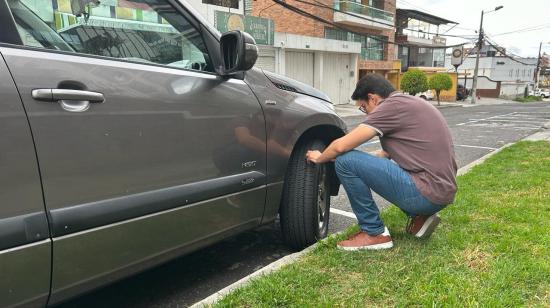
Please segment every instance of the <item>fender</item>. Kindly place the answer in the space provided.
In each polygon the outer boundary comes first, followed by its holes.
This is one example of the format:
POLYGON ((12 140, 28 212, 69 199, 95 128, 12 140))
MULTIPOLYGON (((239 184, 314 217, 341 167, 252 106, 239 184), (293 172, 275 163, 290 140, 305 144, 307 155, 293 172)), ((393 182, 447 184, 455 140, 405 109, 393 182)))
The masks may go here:
POLYGON ((319 98, 300 93, 279 89, 261 70, 253 69, 246 73, 245 80, 255 94, 263 110, 266 123, 266 133, 267 139, 266 143, 267 167, 266 173, 267 189, 263 223, 266 223, 276 218, 278 211, 284 185, 285 175, 289 159, 297 143, 306 138, 317 138, 329 143, 333 140, 344 135, 347 129, 345 124, 334 111, 332 104, 319 98))

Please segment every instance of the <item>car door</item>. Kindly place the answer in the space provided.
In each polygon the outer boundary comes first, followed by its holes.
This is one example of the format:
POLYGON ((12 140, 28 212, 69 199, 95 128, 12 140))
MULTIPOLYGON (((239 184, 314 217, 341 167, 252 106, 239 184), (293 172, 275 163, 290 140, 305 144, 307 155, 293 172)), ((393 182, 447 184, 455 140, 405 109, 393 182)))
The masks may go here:
POLYGON ((16 305, 41 306, 45 305, 50 288, 51 242, 49 238, 48 224, 44 207, 37 163, 31 134, 22 104, 12 79, 0 53, 0 132, 0 215, 0 307, 7 307, 16 305))
POLYGON ((46 204, 52 229, 53 253, 52 303, 199 247, 237 231, 259 224, 263 213, 265 194, 265 125, 261 106, 243 80, 222 78, 214 73, 218 53, 207 49, 206 38, 211 49, 213 34, 207 31, 181 7, 165 0, 107 2, 93 7, 86 5, 81 17, 74 16, 74 2, 62 0, 7 0, 21 39, 19 43, 3 45, 0 49, 12 73, 25 107, 35 140, 46 204))

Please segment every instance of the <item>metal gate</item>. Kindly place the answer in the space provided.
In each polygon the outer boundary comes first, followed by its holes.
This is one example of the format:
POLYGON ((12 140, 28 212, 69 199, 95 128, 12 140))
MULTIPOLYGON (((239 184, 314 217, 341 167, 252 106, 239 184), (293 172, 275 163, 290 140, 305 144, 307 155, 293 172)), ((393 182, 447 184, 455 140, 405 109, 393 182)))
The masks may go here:
POLYGON ((287 51, 285 55, 285 76, 292 78, 309 85, 314 86, 314 53, 308 52, 287 51))
POLYGON ((256 62, 255 67, 260 68, 267 71, 274 72, 275 72, 275 59, 276 55, 275 50, 273 47, 265 46, 259 46, 259 51, 258 58, 256 62))
POLYGON ((353 91, 352 87, 351 76, 352 72, 355 68, 351 67, 351 54, 329 53, 324 53, 323 73, 323 77, 320 90, 326 93, 334 104, 345 104, 349 103, 351 95, 353 91))

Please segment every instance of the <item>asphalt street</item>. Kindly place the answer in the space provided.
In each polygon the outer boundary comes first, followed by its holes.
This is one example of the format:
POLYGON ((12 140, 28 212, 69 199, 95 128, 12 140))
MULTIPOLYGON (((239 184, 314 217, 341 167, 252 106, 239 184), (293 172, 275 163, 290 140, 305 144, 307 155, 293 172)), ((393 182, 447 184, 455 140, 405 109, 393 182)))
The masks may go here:
MULTIPOLYGON (((66 303, 61 307, 186 307, 200 300, 268 264, 292 252, 282 244, 278 223, 275 223, 231 238, 214 245, 96 291, 66 303)), ((453 134, 457 164, 461 167, 505 145, 519 140, 541 129, 544 124, 550 120, 550 102, 530 104, 511 104, 445 108, 440 110, 446 119, 453 134)), ((341 188, 339 196, 332 198, 332 213, 330 219, 330 233, 338 232, 355 223, 345 192, 341 188)), ((368 152, 380 149, 380 145, 375 139, 359 148, 368 152)), ((364 120, 363 116, 343 118, 351 129, 364 120)), ((386 201, 377 197, 377 203, 380 208, 388 206, 386 201)))

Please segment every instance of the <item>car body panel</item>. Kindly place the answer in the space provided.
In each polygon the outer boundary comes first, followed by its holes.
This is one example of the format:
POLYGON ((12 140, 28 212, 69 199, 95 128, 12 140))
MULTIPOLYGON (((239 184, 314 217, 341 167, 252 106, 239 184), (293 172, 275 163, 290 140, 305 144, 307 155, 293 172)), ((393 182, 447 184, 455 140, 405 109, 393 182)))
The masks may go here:
POLYGON ((265 197, 265 187, 261 186, 251 190, 161 212, 65 236, 54 238, 55 253, 53 263, 52 292, 50 303, 54 304, 97 287, 138 272, 181 255, 206 246, 235 233, 257 226, 260 222, 258 215, 258 203, 262 204, 265 197))
POLYGON ((333 138, 344 134, 347 129, 342 119, 337 116, 331 103, 305 94, 282 90, 276 87, 273 83, 261 70, 254 69, 247 72, 245 79, 258 98, 263 107, 266 120, 267 142, 267 164, 268 168, 267 177, 268 186, 267 190, 266 209, 263 222, 268 222, 276 218, 278 212, 282 194, 287 165, 295 145, 302 136, 309 130, 315 127, 331 127, 337 132, 333 138))
MULTIPOLYGON (((47 51, 1 47, 22 97, 34 136, 41 170, 46 206, 50 216, 54 243, 53 281, 52 292, 73 295, 87 289, 88 281, 120 268, 146 258, 147 253, 157 255, 174 248, 192 244, 190 237, 182 235, 192 234, 195 239, 218 237, 227 230, 245 224, 249 227, 260 224, 264 209, 266 164, 264 116, 260 105, 245 81, 224 78, 211 74, 47 51), (104 234, 106 242, 86 232, 112 223, 137 224, 132 219, 170 209, 195 204, 213 210, 208 216, 203 210, 186 210, 186 232, 155 252, 154 245, 144 254, 137 254, 132 247, 143 247, 165 240, 162 231, 142 237, 130 226, 131 232, 112 231, 111 237, 119 240, 127 238, 131 247, 108 240, 109 236, 104 234), (100 92, 106 97, 104 103, 92 104, 87 111, 76 113, 66 111, 56 102, 37 101, 30 95, 34 88, 56 89, 65 83, 83 86, 85 90, 100 92), (255 188, 253 202, 235 206, 225 203, 212 208, 208 201, 223 195, 236 194, 250 195, 249 190, 255 188), (236 136, 238 128, 244 128, 261 142, 259 148, 250 149, 246 137, 243 141, 236 136), (215 212, 223 213, 224 223, 218 223, 215 212), (77 234, 68 240, 58 239, 69 234, 77 234), (93 258, 79 258, 74 246, 82 256, 93 256, 93 258), (104 260, 94 259, 103 251, 104 260), (74 272, 67 276, 67 268, 74 272)), ((173 224, 159 227, 174 228, 173 224)))
POLYGON ((50 291, 51 239, 45 240, 0 251, 0 307, 14 307, 18 306, 31 307, 45 307, 50 291))
MULTIPOLYGON (((20 227, 31 225, 30 234, 40 234, 35 243, 0 251, 0 275, 12 275, 0 285, 0 306, 6 304, 43 305, 51 291, 49 304, 54 304, 205 246, 234 234, 273 220, 277 215, 284 187, 285 174, 289 159, 296 144, 314 129, 320 129, 315 137, 328 141, 345 133, 346 127, 322 92, 285 78, 285 85, 299 89, 295 92, 279 89, 261 70, 253 69, 230 78, 210 73, 118 60, 111 58, 12 45, 22 43, 3 33, 0 37, 0 51, 5 57, 12 75, 2 75, 4 67, 0 67, 0 93, 10 87, 10 102, 17 102, 18 142, 26 141, 25 148, 21 145, 19 160, 27 163, 22 179, 29 184, 7 183, 0 192, 27 199, 0 207, 0 237, 21 238, 4 232, 1 218, 6 217, 20 227), (58 102, 36 101, 31 94, 34 89, 75 89, 99 92, 105 96, 104 103, 92 103, 87 111, 77 113, 64 111, 58 102), (17 299, 3 300, 1 291, 17 290, 17 299), (49 225, 51 239, 41 240, 49 225), (16 190, 27 187, 28 195, 16 190), (14 266, 9 269, 1 269, 5 264, 14 266), (14 185, 18 186, 11 192, 7 190, 14 185)), ((220 53, 216 48, 220 34, 197 15, 191 24, 201 29, 215 65, 221 63, 220 53)), ((195 14, 189 4, 182 2, 183 7, 195 14)), ((0 9, 6 10, 4 1, 0 0, 0 9)), ((0 114, 6 106, 0 105, 0 114)))
POLYGON ((0 132, 0 188, 0 307, 24 303, 28 300, 35 303, 45 303, 49 290, 49 284, 51 247, 49 236, 48 224, 45 212, 36 157, 34 151, 33 140, 21 101, 11 76, 0 53, 0 132))

